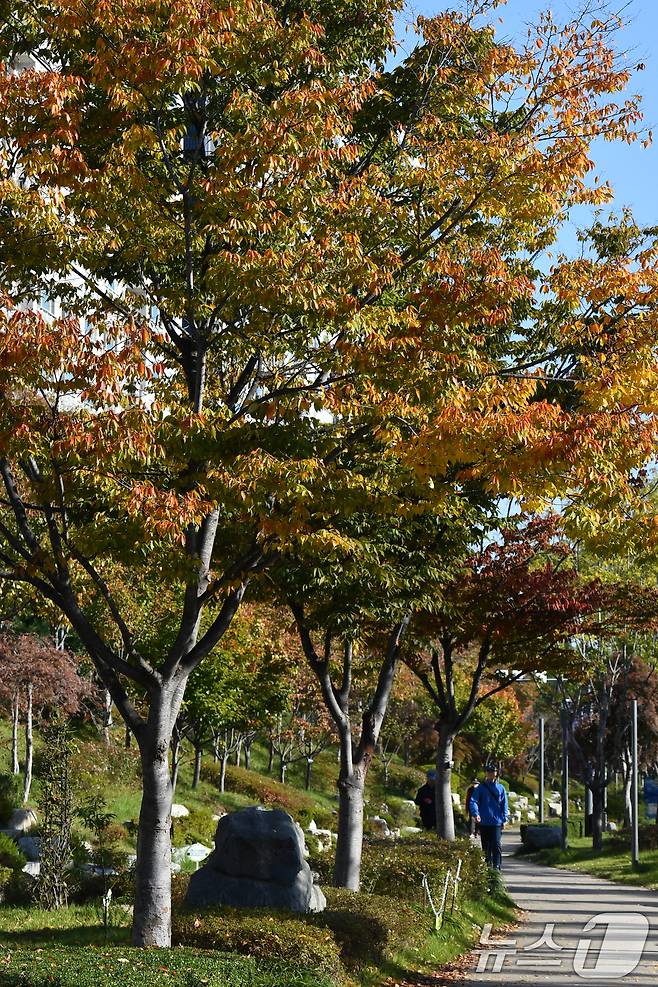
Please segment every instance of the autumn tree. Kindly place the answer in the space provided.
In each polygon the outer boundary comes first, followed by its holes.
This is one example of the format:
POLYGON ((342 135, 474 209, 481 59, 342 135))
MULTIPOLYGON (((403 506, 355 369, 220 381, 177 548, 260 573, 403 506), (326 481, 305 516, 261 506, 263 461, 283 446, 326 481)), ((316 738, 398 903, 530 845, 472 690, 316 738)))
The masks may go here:
POLYGON ((567 565, 571 547, 560 538, 556 517, 545 517, 502 528, 501 532, 489 532, 489 543, 468 558, 460 573, 446 586, 433 608, 419 615, 406 661, 422 682, 437 710, 437 780, 436 784, 437 832, 442 838, 455 839, 451 791, 451 774, 455 736, 463 731, 479 706, 530 672, 563 668, 575 669, 579 664, 579 654, 569 647, 569 639, 582 625, 581 621, 601 605, 602 593, 597 581, 582 585, 576 572, 567 565))
MULTIPOLYGON (((499 41, 480 17, 492 4, 482 3, 472 17, 450 11, 419 22, 418 44, 397 68, 383 69, 392 46, 394 0, 226 5, 220 0, 131 0, 111 7, 100 0, 18 0, 0 29, 0 54, 8 69, 0 78, 1 267, 5 289, 0 322, 1 577, 29 583, 66 615, 140 746, 143 780, 133 933, 137 945, 170 944, 169 816, 172 788, 166 756, 189 676, 225 634, 250 585, 283 552, 342 549, 339 519, 362 508, 370 487, 351 456, 365 457, 383 482, 393 462, 400 504, 405 472, 417 498, 439 513, 466 482, 478 482, 495 493, 556 495, 585 481, 593 491, 625 484, 629 465, 647 454, 652 376, 626 372, 641 360, 653 367, 651 347, 633 342, 635 307, 610 310, 615 332, 599 331, 591 319, 551 318, 532 304, 540 273, 526 260, 547 245, 570 205, 607 200, 610 191, 587 184, 590 144, 599 136, 630 139, 638 102, 617 97, 631 75, 611 45, 617 20, 577 21, 561 30, 546 16, 521 49, 499 41), (131 591, 177 583, 174 639, 156 656, 143 653, 114 584, 116 560, 131 591), (576 361, 569 402, 561 385, 548 392, 544 380, 560 376, 563 350, 576 361), (91 586, 105 601, 102 619, 86 606, 91 586), (34 309, 61 303, 63 316, 51 322, 34 309), (147 698, 143 711, 130 701, 134 686, 147 698)), ((562 268, 546 285, 567 313, 606 291, 650 309, 652 272, 621 259, 597 269, 562 268)), ((397 656, 401 620, 395 620, 389 650, 397 656)))
POLYGON ((89 684, 78 674, 75 656, 70 652, 57 648, 49 642, 31 633, 12 634, 7 632, 0 634, 0 698, 12 711, 12 770, 16 775, 19 769, 18 746, 18 731, 21 714, 25 724, 25 748, 23 802, 28 802, 32 783, 34 745, 33 724, 35 718, 42 720, 48 712, 56 711, 70 716, 79 711, 83 701, 91 692, 89 684))

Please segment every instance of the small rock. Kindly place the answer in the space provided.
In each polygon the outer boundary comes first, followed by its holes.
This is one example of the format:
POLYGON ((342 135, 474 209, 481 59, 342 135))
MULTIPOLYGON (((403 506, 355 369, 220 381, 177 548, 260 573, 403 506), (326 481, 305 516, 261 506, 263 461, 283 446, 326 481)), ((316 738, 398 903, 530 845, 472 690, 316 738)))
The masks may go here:
POLYGON ((14 809, 7 823, 8 829, 12 830, 16 833, 26 833, 38 824, 38 820, 36 812, 30 808, 24 809, 14 809))
POLYGON ((174 819, 183 818, 189 816, 190 812, 188 808, 181 804, 174 803, 171 807, 171 818, 174 819))
POLYGON ((390 832, 388 824, 386 820, 378 816, 374 816, 371 820, 373 827, 378 834, 384 836, 388 836, 390 832))
POLYGON ((40 862, 36 861, 29 861, 23 866, 22 871, 35 879, 40 875, 40 862))
POLYGON ((617 832, 618 828, 617 824, 613 821, 608 821, 606 824, 606 830, 609 832, 617 832))
POLYGON ((400 828, 400 836, 408 836, 417 834, 423 831, 418 827, 409 826, 405 826, 400 828))

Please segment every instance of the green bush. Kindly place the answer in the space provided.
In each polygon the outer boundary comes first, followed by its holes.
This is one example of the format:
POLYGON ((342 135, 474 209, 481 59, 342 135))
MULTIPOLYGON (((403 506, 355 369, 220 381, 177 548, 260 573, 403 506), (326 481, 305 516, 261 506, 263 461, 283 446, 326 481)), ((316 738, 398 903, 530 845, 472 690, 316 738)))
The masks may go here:
POLYGON ((249 955, 260 961, 275 959, 320 972, 331 977, 337 977, 340 972, 340 951, 331 931, 311 926, 304 917, 278 911, 273 913, 264 909, 209 908, 203 909, 173 909, 172 933, 174 944, 249 955))
POLYGON ((13 950, 4 959, 0 973, 0 987, 107 987, 160 987, 171 980, 182 987, 333 987, 332 980, 316 972, 303 971, 296 965, 261 963, 249 957, 202 953, 191 949, 161 950, 133 949, 127 946, 74 948, 58 947, 35 950, 13 950))
POLYGON ((26 858, 16 844, 13 839, 4 833, 0 833, 0 867, 15 870, 21 870, 26 862, 26 858))
POLYGON ((21 780, 19 776, 7 773, 0 773, 0 821, 7 822, 12 812, 16 807, 21 805, 22 799, 21 780))
MULTIPOLYGON (((414 797, 417 790, 426 781, 425 772, 417 768, 400 764, 394 762, 389 766, 388 775, 388 781, 385 787, 387 794, 391 793, 405 799, 414 797)), ((384 770, 383 765, 376 763, 371 770, 375 779, 379 785, 384 786, 384 770)))
POLYGON ((399 899, 353 892, 342 888, 327 888, 325 892, 327 899, 327 910, 310 918, 318 926, 330 929, 341 949, 341 958, 347 967, 357 967, 371 963, 378 964, 402 948, 419 947, 426 939, 430 926, 427 916, 399 899))
POLYGON ((3 889, 4 903, 11 905, 16 905, 20 906, 31 905, 34 903, 37 889, 37 883, 34 878, 20 870, 13 870, 3 889))
POLYGON ((217 821, 212 819, 212 814, 210 810, 191 810, 188 816, 173 820, 173 846, 179 847, 197 842, 212 847, 217 826, 217 821))
POLYGON ((435 893, 442 888, 448 868, 455 874, 458 859, 462 859, 461 880, 462 894, 476 898, 487 891, 487 870, 480 850, 467 839, 459 839, 453 842, 426 837, 416 837, 400 841, 381 839, 364 841, 362 864, 362 890, 374 894, 395 897, 414 902, 422 900, 422 876, 426 874, 431 890, 435 893))

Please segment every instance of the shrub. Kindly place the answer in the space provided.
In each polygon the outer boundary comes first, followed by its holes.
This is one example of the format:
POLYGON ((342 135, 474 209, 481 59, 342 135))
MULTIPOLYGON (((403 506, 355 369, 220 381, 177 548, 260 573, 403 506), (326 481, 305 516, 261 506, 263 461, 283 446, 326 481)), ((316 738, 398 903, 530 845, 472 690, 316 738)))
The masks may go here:
POLYGON ((4 903, 11 905, 23 906, 31 905, 35 902, 38 887, 37 882, 34 878, 20 870, 13 870, 7 882, 4 887, 4 903))
MULTIPOLYGON (((388 775, 388 781, 386 785, 386 792, 404 798, 413 798, 417 790, 425 782, 425 774, 422 770, 409 766, 405 766, 394 762, 389 766, 388 775)), ((384 786, 384 766, 376 762, 372 770, 378 784, 384 786)))
POLYGON ((458 859, 462 859, 461 880, 462 893, 470 897, 477 897, 487 891, 487 870, 480 850, 467 839, 459 839, 453 842, 421 837, 399 841, 369 839, 364 842, 362 865, 362 889, 373 894, 402 898, 411 901, 422 901, 422 875, 426 875, 431 889, 435 892, 442 888, 447 870, 451 869, 454 875, 458 859))
POLYGON ((258 961, 279 960, 336 977, 340 974, 340 951, 331 931, 311 926, 304 917, 278 911, 274 913, 265 909, 207 908, 174 910, 172 928, 174 944, 250 955, 258 961))
POLYGON ((340 888, 329 888, 325 891, 327 899, 327 911, 311 917, 313 923, 331 930, 341 949, 341 957, 347 967, 356 967, 372 963, 377 964, 388 958, 399 949, 420 946, 426 938, 429 928, 427 916, 419 914, 418 910, 400 900, 362 893, 357 893, 340 888))
POLYGON ((21 870, 26 863, 26 859, 24 855, 10 836, 0 832, 0 867, 15 870, 21 870))
POLYGON ((21 780, 19 776, 7 773, 0 773, 0 821, 7 822, 12 812, 22 802, 21 780))
POLYGON ((217 821, 212 819, 212 812, 203 810, 191 810, 188 816, 173 820, 173 846, 178 847, 198 842, 212 847, 217 826, 217 821))
POLYGON ((157 987, 171 980, 183 987, 333 987, 332 981, 318 973, 300 970, 296 965, 261 963, 249 957, 202 953, 191 949, 168 950, 165 958, 162 950, 135 949, 127 946, 74 948, 50 947, 37 950, 14 950, 4 959, 0 973, 0 987, 105 987, 106 983, 118 987, 157 987))

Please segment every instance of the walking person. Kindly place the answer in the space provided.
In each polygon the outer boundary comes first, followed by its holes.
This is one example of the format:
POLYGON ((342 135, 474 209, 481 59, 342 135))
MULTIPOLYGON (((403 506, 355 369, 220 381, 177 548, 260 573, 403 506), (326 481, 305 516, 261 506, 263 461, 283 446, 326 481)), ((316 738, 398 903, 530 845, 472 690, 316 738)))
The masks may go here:
POLYGON ((477 778, 474 778, 466 792, 464 805, 467 819, 468 833, 469 837, 473 840, 479 835, 480 827, 471 811, 470 802, 472 796, 479 784, 477 778))
POLYGON ((435 805, 436 783, 436 770, 429 770, 427 773, 427 781, 418 791, 414 800, 415 804, 419 806, 421 821, 424 828, 428 830, 432 830, 436 828, 436 809, 435 805))
POLYGON ((470 799, 469 808, 471 814, 480 826, 480 835, 482 848, 487 864, 498 871, 502 870, 502 830, 508 818, 508 804, 506 791, 497 779, 499 771, 494 763, 488 762, 485 766, 485 779, 475 789, 470 799))

